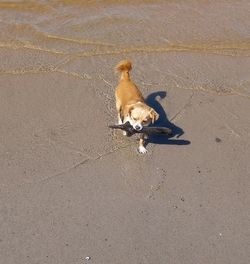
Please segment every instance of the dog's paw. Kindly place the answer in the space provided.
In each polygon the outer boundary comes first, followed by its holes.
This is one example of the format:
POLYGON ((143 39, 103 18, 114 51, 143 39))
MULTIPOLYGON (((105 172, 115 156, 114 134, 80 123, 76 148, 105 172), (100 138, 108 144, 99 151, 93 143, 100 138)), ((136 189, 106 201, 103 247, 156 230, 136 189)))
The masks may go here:
POLYGON ((147 149, 143 146, 139 146, 138 151, 140 154, 144 154, 147 153, 147 149))
POLYGON ((127 132, 125 131, 123 131, 123 135, 126 136, 127 136, 127 132))

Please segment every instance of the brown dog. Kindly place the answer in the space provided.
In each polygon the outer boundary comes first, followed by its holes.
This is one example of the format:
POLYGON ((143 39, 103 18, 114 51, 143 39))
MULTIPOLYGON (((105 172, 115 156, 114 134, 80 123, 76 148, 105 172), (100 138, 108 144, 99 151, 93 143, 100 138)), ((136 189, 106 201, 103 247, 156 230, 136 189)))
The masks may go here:
MULTIPOLYGON (((147 126, 157 120, 159 117, 158 113, 152 108, 147 105, 140 91, 135 84, 131 81, 130 77, 129 72, 132 68, 131 62, 127 60, 123 60, 116 66, 116 70, 121 73, 120 80, 115 92, 116 102, 116 106, 118 113, 118 124, 122 124, 128 121, 132 125, 135 130, 141 130, 143 126, 147 126)), ((144 134, 140 139, 138 151, 141 153, 146 153, 147 151, 144 145, 144 134)), ((123 133, 126 135, 126 132, 123 133)))

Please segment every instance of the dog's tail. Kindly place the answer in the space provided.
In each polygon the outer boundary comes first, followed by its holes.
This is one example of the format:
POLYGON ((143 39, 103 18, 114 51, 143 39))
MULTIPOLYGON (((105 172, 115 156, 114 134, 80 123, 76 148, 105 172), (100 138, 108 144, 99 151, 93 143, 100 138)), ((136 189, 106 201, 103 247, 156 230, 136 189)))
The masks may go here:
POLYGON ((124 60, 119 63, 118 64, 115 68, 116 71, 121 73, 120 81, 121 80, 128 80, 130 79, 129 72, 132 68, 132 66, 131 62, 127 60, 124 60))

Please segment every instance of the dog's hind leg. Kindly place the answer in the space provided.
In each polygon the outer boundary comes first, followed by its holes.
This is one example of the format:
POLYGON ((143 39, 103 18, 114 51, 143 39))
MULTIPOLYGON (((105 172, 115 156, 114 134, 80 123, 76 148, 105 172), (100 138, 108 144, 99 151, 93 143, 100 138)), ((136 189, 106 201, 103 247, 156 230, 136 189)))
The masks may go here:
MULTIPOLYGON (((119 125, 123 124, 124 118, 121 113, 122 113, 122 109, 120 101, 116 96, 116 103, 117 115, 118 123, 119 125)), ((127 132, 125 131, 123 131, 123 135, 126 136, 127 136, 127 132)))
POLYGON ((119 99, 117 97, 116 100, 116 105, 118 120, 118 124, 122 124, 121 108, 121 104, 119 99))
POLYGON ((123 124, 122 120, 121 115, 122 114, 118 113, 118 123, 119 125, 123 124))

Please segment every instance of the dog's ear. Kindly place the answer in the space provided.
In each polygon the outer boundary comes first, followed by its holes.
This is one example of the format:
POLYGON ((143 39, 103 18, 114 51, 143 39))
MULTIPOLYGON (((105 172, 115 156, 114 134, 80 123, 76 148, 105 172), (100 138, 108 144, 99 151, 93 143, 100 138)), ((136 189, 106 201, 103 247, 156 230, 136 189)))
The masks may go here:
POLYGON ((152 125, 157 119, 158 121, 159 115, 153 108, 152 109, 151 107, 150 113, 150 117, 152 120, 152 125))

